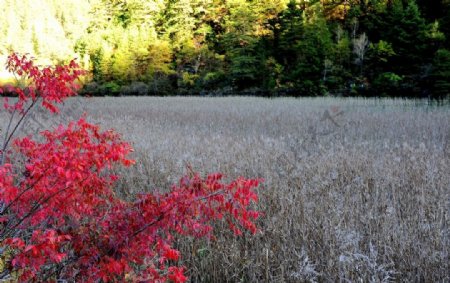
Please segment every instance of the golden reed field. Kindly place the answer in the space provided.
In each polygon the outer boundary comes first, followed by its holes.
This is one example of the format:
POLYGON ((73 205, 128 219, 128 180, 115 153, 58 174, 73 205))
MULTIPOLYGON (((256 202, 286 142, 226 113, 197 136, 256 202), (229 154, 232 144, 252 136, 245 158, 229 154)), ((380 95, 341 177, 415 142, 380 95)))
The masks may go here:
POLYGON ((136 166, 126 169, 117 169, 122 177, 116 189, 124 198, 132 198, 136 193, 152 190, 166 190, 184 174, 188 165, 202 173, 221 172, 230 178, 239 176, 264 178, 258 208, 264 215, 259 222, 260 231, 254 236, 248 235, 237 238, 217 224, 216 240, 180 239, 177 244, 183 255, 182 264, 186 264, 192 282, 450 282, 450 104, 438 105, 418 100, 308 98, 299 99, 287 98, 272 99, 241 97, 211 98, 177 97, 121 97, 117 98, 96 98, 71 100, 65 108, 67 120, 86 111, 89 119, 105 128, 114 128, 134 145, 136 166))

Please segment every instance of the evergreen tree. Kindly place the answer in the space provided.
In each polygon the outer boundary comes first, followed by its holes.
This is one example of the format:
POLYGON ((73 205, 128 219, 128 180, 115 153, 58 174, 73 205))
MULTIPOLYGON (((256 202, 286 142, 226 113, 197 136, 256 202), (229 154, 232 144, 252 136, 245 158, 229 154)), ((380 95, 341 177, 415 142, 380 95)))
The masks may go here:
POLYGON ((436 98, 444 98, 450 96, 450 51, 446 49, 441 49, 436 52, 433 63, 433 67, 432 78, 433 81, 432 96, 436 98))
POLYGON ((303 9, 297 4, 295 0, 291 0, 288 4, 287 9, 283 11, 280 15, 279 20, 279 27, 276 31, 276 38, 275 36, 277 50, 275 55, 285 68, 285 72, 290 73, 292 72, 293 65, 291 63, 296 61, 299 54, 298 53, 295 47, 295 45, 302 39, 304 31, 303 20, 303 9))
POLYGON ((335 32, 335 43, 333 47, 333 51, 330 58, 332 63, 330 72, 326 81, 326 85, 332 94, 333 92, 342 94, 346 92, 346 83, 353 77, 351 73, 352 67, 351 57, 352 57, 351 41, 347 31, 343 29, 341 25, 337 25, 335 32))
POLYGON ((448 50, 450 47, 450 0, 443 0, 442 3, 443 3, 443 7, 442 14, 443 14, 442 18, 437 21, 440 23, 440 29, 445 36, 446 34, 445 46, 448 50))
POLYGON ((430 83, 440 76, 445 57, 440 49, 450 50, 450 0, 226 0, 41 0, 0 0, 4 12, 0 18, 0 63, 5 61, 6 55, 12 51, 31 53, 40 65, 53 64, 74 58, 86 61, 82 64, 91 70, 91 79, 100 84, 127 85, 137 81, 147 84, 153 93, 172 93, 176 91, 191 94, 231 86, 241 89, 254 88, 268 90, 279 88, 296 90, 303 95, 316 95, 326 93, 343 93, 358 79, 373 87, 372 94, 379 89, 386 93, 408 95, 420 93, 430 88, 430 83), (431 64, 436 68, 430 79, 431 64), (361 39, 364 33, 369 41, 361 39))
POLYGON ((427 27, 425 21, 421 15, 418 7, 414 0, 409 1, 405 6, 400 0, 394 1, 392 5, 387 11, 385 25, 380 27, 384 30, 384 38, 383 39, 391 43, 396 54, 394 57, 392 62, 401 73, 408 74, 418 71, 420 64, 424 62, 425 57, 423 56, 427 50, 427 43, 425 35, 426 29, 427 27))
POLYGON ((228 70, 231 84, 241 89, 254 86, 258 81, 259 71, 261 70, 260 61, 258 57, 258 39, 255 35, 255 24, 257 20, 257 16, 251 5, 245 1, 235 0, 227 3, 228 13, 224 19, 224 26, 226 33, 221 38, 221 43, 225 51, 226 61, 228 64, 228 70))
POLYGON ((303 31, 301 40, 293 43, 298 55, 294 63, 294 68, 287 78, 288 82, 290 79, 297 90, 298 89, 301 95, 318 95, 323 94, 327 91, 325 87, 324 72, 328 69, 332 51, 332 42, 331 35, 320 7, 314 7, 314 13, 308 18, 303 31))

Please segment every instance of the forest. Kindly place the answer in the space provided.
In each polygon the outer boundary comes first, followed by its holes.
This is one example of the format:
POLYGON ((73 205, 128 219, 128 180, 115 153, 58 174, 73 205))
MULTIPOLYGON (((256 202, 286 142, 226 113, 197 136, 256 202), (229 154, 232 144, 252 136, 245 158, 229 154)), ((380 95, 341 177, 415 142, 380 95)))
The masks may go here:
MULTIPOLYGON (((0 65, 4 63, 9 52, 29 53, 42 65, 60 64, 76 58, 89 73, 83 80, 82 94, 99 95, 212 95, 319 96, 411 97, 444 98, 450 93, 450 0, 223 0, 0 0, 1 11, 0 24, 0 65)), ((3 85, 8 83, 7 73, 0 73, 3 85)))
POLYGON ((2 99, 0 121, 0 282, 444 282, 450 282, 450 122, 450 0, 17 0, 0 0, 0 95, 2 99))

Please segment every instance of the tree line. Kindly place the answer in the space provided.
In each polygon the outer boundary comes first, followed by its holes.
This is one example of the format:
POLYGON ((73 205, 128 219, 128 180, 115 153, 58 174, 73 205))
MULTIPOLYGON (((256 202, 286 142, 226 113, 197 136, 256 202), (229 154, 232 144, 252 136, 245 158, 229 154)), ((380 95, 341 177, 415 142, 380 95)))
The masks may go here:
POLYGON ((101 95, 224 95, 229 94, 315 96, 329 95, 435 97, 446 97, 450 91, 450 0, 444 0, 181 0, 47 0, 43 1, 23 0, 0 0, 4 16, 0 18, 0 54, 4 55, 13 50, 32 54, 42 64, 58 64, 75 57, 90 71, 83 92, 101 95))

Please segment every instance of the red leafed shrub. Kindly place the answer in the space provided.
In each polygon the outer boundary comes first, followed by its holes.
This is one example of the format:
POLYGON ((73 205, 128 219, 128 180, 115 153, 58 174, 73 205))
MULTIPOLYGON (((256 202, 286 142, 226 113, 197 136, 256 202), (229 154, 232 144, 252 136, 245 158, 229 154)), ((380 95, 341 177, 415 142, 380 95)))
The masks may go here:
POLYGON ((7 70, 29 81, 29 86, 24 89, 18 87, 10 89, 9 92, 15 92, 20 100, 12 105, 8 104, 8 100, 5 101, 4 108, 11 111, 12 110, 27 111, 28 108, 23 109, 26 103, 30 102, 29 107, 32 108, 39 100, 43 107, 54 113, 59 111, 56 104, 61 103, 68 97, 76 95, 76 90, 79 88, 75 81, 85 72, 79 68, 78 64, 73 60, 67 65, 54 67, 48 67, 41 69, 34 65, 33 60, 23 56, 13 53, 8 58, 6 66, 7 70))
MULTIPOLYGON (((83 118, 53 131, 42 131, 39 141, 30 136, 22 138, 13 138, 16 127, 9 127, 2 150, 0 170, 0 235, 2 258, 6 259, 6 250, 9 254, 6 267, 0 274, 3 278, 17 271, 20 281, 55 281, 60 278, 84 282, 164 282, 168 281, 183 282, 187 280, 184 267, 177 264, 181 254, 172 246, 175 235, 189 235, 197 237, 212 237, 212 220, 224 220, 237 236, 244 230, 256 233, 254 221, 260 216, 259 212, 250 209, 250 205, 258 200, 255 190, 260 181, 241 178, 224 184, 222 174, 213 174, 203 178, 194 172, 184 177, 166 193, 141 194, 133 203, 117 198, 111 188, 118 177, 111 173, 113 166, 130 166, 135 162, 127 157, 132 149, 115 131, 103 131, 83 118), (22 158, 23 162, 13 162, 10 157, 13 151, 22 158)), ((41 69, 34 66, 32 60, 14 54, 9 57, 7 66, 9 70, 28 79, 30 84, 26 89, 15 89, 18 97, 13 104, 5 103, 5 110, 24 116, 36 105, 40 104, 52 112, 58 112, 57 104, 75 94, 75 82, 83 73, 74 61, 67 66, 41 69)))

